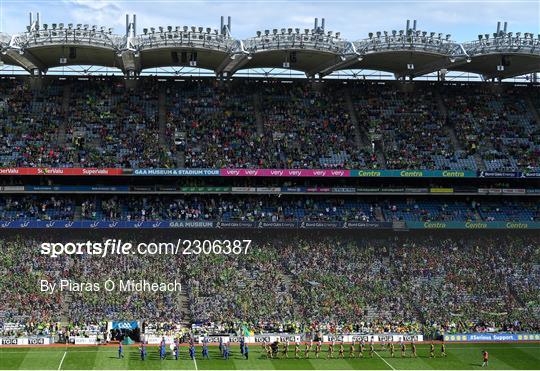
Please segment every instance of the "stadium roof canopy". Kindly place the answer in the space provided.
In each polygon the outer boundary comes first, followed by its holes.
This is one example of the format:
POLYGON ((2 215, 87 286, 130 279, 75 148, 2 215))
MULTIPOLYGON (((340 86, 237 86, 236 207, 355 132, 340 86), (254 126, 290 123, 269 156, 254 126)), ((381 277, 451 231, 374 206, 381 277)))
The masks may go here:
POLYGON ((144 29, 142 34, 136 33, 136 17, 126 16, 126 28, 124 36, 113 34, 111 28, 84 25, 62 24, 40 24, 39 17, 34 22, 31 17, 26 32, 14 35, 0 34, 1 59, 3 63, 21 67, 35 75, 40 75, 55 67, 70 65, 93 65, 119 68, 126 76, 137 76, 144 68, 184 66, 203 68, 222 76, 233 76, 238 70, 264 68, 275 68, 301 71, 309 77, 323 77, 337 71, 358 69, 391 72, 396 78, 417 77, 436 72, 458 71, 480 74, 486 79, 502 79, 540 71, 540 35, 506 32, 506 22, 503 29, 498 24, 497 33, 478 35, 478 40, 462 44, 451 40, 450 34, 446 34, 417 30, 415 20, 412 27, 408 21, 404 30, 370 33, 369 38, 352 42, 342 39, 339 32, 326 31, 323 18, 320 27, 316 18, 313 29, 288 28, 259 31, 255 37, 245 40, 236 40, 230 35, 231 21, 225 24, 222 16, 220 29, 189 26, 163 27, 144 29))

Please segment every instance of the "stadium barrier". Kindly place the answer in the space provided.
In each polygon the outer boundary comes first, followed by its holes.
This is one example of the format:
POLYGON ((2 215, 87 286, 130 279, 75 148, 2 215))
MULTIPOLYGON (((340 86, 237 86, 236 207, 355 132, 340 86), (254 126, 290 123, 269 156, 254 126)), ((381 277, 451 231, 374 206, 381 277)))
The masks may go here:
POLYGON ((444 341, 451 342, 494 342, 501 341, 499 342, 518 341, 540 341, 540 334, 523 334, 501 333, 471 333, 469 334, 445 334, 443 337, 444 341))

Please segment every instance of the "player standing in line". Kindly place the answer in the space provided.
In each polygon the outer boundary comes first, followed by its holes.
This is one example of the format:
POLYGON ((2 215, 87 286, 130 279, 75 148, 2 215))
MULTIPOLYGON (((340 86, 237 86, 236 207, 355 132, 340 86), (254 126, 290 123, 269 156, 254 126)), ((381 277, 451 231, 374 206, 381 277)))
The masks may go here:
POLYGON ((402 358, 406 356, 405 351, 406 353, 406 346, 402 339, 400 344, 401 348, 401 356, 402 358))
POLYGON ((435 350, 434 346, 433 341, 431 341, 430 346, 430 358, 434 358, 434 354, 435 350))
POLYGON ((266 348, 267 359, 271 359, 273 358, 272 355, 272 349, 270 344, 268 344, 267 343, 266 348))
POLYGON ((447 355, 446 350, 446 346, 444 342, 444 340, 441 345, 441 357, 446 357, 447 355))
POLYGON ((240 349, 241 355, 244 355, 244 348, 245 342, 244 344, 244 339, 245 338, 241 337, 240 342, 240 349))
POLYGON ((319 357, 319 355, 321 351, 322 342, 320 339, 317 344, 315 350, 317 360, 319 357))
POLYGON ((140 356, 142 361, 144 361, 146 356, 146 347, 144 341, 141 343, 140 352, 140 356))
POLYGON ((205 359, 209 360, 208 347, 208 343, 206 339, 206 337, 204 341, 203 342, 202 356, 204 360, 205 359))
POLYGON ((282 356, 286 357, 284 358, 290 358, 288 357, 289 347, 289 340, 286 340, 283 345, 282 356))
POLYGON ((300 357, 300 345, 298 341, 296 341, 295 346, 295 359, 299 359, 300 357))
POLYGON ((415 359, 417 357, 417 353, 416 346, 414 342, 411 342, 412 355, 415 359))
POLYGON ((343 341, 341 341, 339 349, 339 358, 343 359, 344 357, 344 346, 343 341))
POLYGON ((365 347, 365 342, 362 338, 359 348, 359 358, 363 358, 363 355, 365 347))
POLYGON ((166 354, 165 341, 164 337, 163 337, 160 344, 160 358, 161 360, 165 359, 166 354))
POLYGON ((393 359, 395 356, 395 347, 393 342, 391 342, 389 343, 390 349, 390 354, 393 359))
POLYGON ((355 358, 355 342, 353 339, 353 341, 350 345, 349 358, 355 358))
POLYGON ((194 360, 195 358, 195 346, 192 344, 191 344, 189 349, 189 353, 191 360, 194 360))
POLYGON ((304 358, 307 359, 309 359, 309 352, 311 351, 313 344, 313 340, 310 340, 310 342, 305 344, 304 358))
POLYGON ((487 351, 485 350, 482 351, 483 356, 483 360, 482 367, 488 367, 488 361, 489 355, 487 351))
POLYGON ((227 343, 226 342, 223 346, 223 356, 225 360, 228 360, 229 358, 229 344, 227 343))
POLYGON ((219 339, 219 350, 221 355, 223 355, 224 350, 223 345, 223 339, 221 336, 219 339))
POLYGON ((118 357, 119 359, 124 358, 123 350, 123 346, 121 341, 119 342, 118 351, 118 357))
POLYGON ((386 345, 384 340, 382 340, 381 345, 380 343, 381 347, 380 351, 385 351, 386 349, 385 350, 385 345, 386 345))
POLYGON ((370 342, 370 346, 369 347, 370 357, 373 358, 374 353, 375 349, 374 351, 374 346, 373 337, 372 337, 370 342))
POLYGON ((327 359, 329 358, 333 359, 334 357, 334 345, 335 343, 332 339, 332 341, 328 346, 328 352, 327 359))
POLYGON ((249 348, 248 344, 246 343, 245 342, 244 349, 244 354, 243 354, 246 360, 248 360, 249 348))

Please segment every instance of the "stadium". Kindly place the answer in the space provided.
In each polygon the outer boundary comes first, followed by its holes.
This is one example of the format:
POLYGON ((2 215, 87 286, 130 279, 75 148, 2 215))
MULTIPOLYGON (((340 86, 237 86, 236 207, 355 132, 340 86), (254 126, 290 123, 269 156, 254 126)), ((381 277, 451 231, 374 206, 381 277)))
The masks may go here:
POLYGON ((234 36, 231 16, 218 18, 215 26, 139 26, 143 15, 125 14, 125 28, 119 34, 111 25, 95 26, 83 23, 46 23, 34 12, 22 32, 0 33, 0 369, 99 369, 390 369, 540 369, 540 35, 537 30, 510 29, 508 22, 493 20, 494 29, 455 42, 448 29, 424 31, 417 20, 404 19, 403 27, 347 36, 328 29, 325 18, 313 18, 309 27, 253 29, 251 38, 234 36))

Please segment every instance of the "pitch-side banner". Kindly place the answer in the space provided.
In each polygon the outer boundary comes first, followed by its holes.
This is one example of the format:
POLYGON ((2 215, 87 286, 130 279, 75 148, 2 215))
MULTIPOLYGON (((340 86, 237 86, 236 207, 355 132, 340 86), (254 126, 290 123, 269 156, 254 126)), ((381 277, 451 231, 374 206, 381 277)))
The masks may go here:
POLYGON ((3 337, 5 338, 0 338, 0 345, 46 345, 51 344, 51 341, 49 337, 32 337, 28 338, 24 337, 15 338, 11 338, 3 337))
POLYGON ((502 341, 500 342, 515 341, 540 341, 540 334, 537 333, 533 334, 523 334, 501 333, 472 333, 468 334, 444 334, 444 340, 450 342, 482 342, 486 341, 493 342, 502 341))
MULTIPOLYGON (((284 334, 262 334, 258 335, 241 337, 242 336, 231 336, 227 335, 219 336, 201 336, 194 338, 198 343, 202 343, 205 341, 209 343, 219 343, 220 339, 224 343, 239 343, 243 337, 245 342, 252 343, 271 343, 276 341, 281 342, 289 341, 291 343, 307 341, 305 334, 284 334)), ((323 342, 340 342, 342 341, 347 343, 364 341, 366 344, 372 341, 375 342, 419 342, 423 341, 423 335, 397 334, 345 334, 343 335, 324 335, 322 339, 323 342)))
POLYGON ((84 337, 80 337, 76 336, 78 337, 70 337, 69 339, 70 343, 80 345, 84 344, 85 345, 93 345, 98 344, 97 338, 96 336, 84 337))

